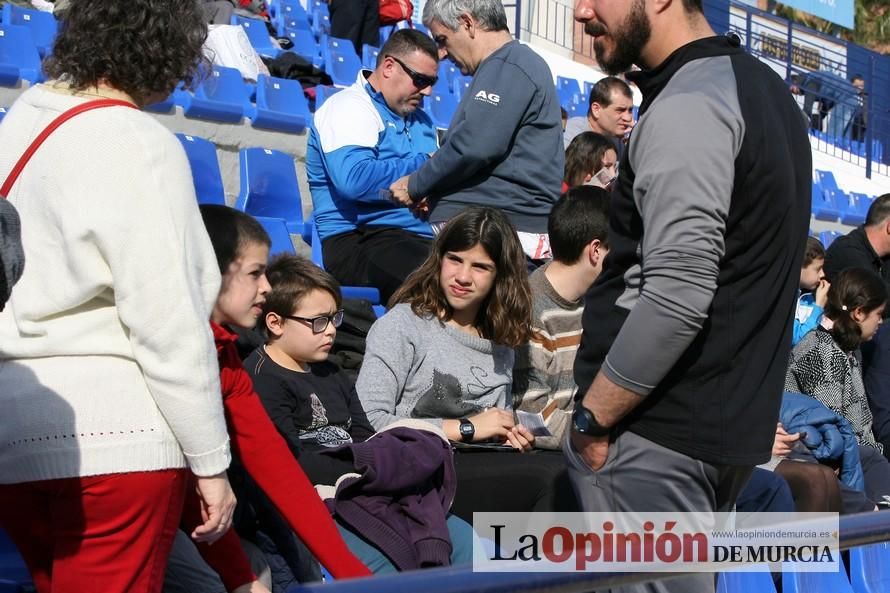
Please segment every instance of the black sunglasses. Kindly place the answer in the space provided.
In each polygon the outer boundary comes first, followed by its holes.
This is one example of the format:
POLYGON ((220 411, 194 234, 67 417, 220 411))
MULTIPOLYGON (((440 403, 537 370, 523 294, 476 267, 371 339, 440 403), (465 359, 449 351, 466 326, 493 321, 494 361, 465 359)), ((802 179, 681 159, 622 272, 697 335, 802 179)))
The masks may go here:
POLYGON ((384 57, 389 57, 399 64, 406 73, 411 78, 412 82, 417 89, 419 91, 436 84, 439 76, 431 76, 419 73, 408 66, 395 56, 388 55, 384 57))
POLYGON ((320 315, 315 317, 309 318, 291 315, 283 315, 284 318, 297 321, 303 322, 311 325, 312 332, 315 334, 321 333, 325 331, 330 322, 335 328, 339 327, 342 323, 344 316, 344 310, 341 309, 331 315, 320 315))

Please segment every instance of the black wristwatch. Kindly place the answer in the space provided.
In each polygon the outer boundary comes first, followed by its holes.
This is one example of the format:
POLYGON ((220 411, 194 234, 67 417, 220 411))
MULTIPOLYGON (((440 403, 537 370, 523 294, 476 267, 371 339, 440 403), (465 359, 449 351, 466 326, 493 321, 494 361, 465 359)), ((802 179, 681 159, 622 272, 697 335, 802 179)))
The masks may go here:
POLYGON ((460 421, 459 430, 462 442, 471 442, 475 434, 475 428, 473 424, 469 419, 465 418, 461 418, 460 421))
POLYGON ((600 437, 609 435, 612 429, 602 426, 596 419, 593 413, 583 405, 580 399, 575 405, 572 417, 573 428, 578 432, 585 435, 593 437, 600 437))

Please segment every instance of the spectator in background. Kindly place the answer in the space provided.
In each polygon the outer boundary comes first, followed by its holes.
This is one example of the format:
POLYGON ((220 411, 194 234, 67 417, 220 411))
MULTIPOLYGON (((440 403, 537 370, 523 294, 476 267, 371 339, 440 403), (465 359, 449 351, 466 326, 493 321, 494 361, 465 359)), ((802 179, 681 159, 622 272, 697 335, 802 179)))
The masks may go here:
POLYGON ((436 46, 428 36, 410 28, 394 32, 380 51, 374 72, 362 71, 354 85, 328 99, 315 114, 307 146, 306 168, 314 209, 314 219, 321 239, 325 267, 341 284, 378 287, 384 303, 407 276, 425 260, 430 248, 432 231, 428 223, 415 218, 408 209, 389 200, 385 191, 391 183, 421 166, 437 148, 436 132, 431 120, 419 107, 424 96, 428 96, 437 78, 438 56, 436 46))
POLYGON ((808 332, 816 328, 822 321, 823 313, 827 300, 827 294, 830 284, 825 278, 823 269, 825 260, 825 251, 821 242, 813 237, 808 237, 800 274, 799 288, 802 294, 798 298, 797 310, 795 316, 792 345, 796 345, 808 332))
POLYGON ((612 140, 620 156, 623 152, 626 134, 634 127, 633 114, 633 95, 629 85, 625 81, 613 76, 600 79, 591 89, 589 100, 589 109, 586 116, 573 117, 567 121, 563 140, 566 148, 577 135, 585 131, 591 131, 602 135, 612 140))
MULTIPOLYGON (((634 130, 610 204, 609 252, 602 274, 585 297, 582 342, 576 358, 574 376, 580 390, 569 437, 564 447, 572 480, 584 511, 728 512, 755 465, 770 459, 791 336, 799 275, 809 218, 812 176, 811 150, 804 119, 782 80, 769 67, 745 52, 737 36, 716 36, 706 20, 699 0, 644 5, 637 0, 576 0, 575 18, 594 39, 597 63, 609 73, 625 72, 634 62, 643 69, 627 75, 643 92, 641 119, 634 130)), ((620 591, 715 591, 712 573, 629 587, 620 591)))
MULTIPOLYGON (((836 275, 845 269, 855 267, 868 269, 879 275, 890 290, 890 221, 890 192, 877 198, 869 208, 865 223, 844 236, 836 239, 826 251, 825 273, 829 281, 833 281, 836 275)), ((873 340, 862 345, 862 369, 865 387, 874 421, 873 430, 878 441, 885 444, 884 450, 890 452, 890 329, 885 324, 873 340)))
POLYGON ((573 401, 577 388, 572 373, 576 353, 581 340, 583 304, 582 297, 598 277, 608 250, 607 234, 610 194, 600 187, 578 187, 571 189, 560 197, 549 216, 548 229, 554 259, 533 272, 528 279, 532 294, 533 315, 531 339, 517 349, 513 375, 513 404, 516 409, 540 414, 551 435, 536 438, 536 448, 559 449, 570 420, 573 401))
POLYGON ((4 120, 0 159, 0 179, 4 179, 38 134, 63 112, 98 99, 115 99, 120 104, 80 114, 60 126, 36 152, 7 196, 20 213, 27 268, 0 319, 0 357, 3 361, 0 401, 5 416, 0 428, 0 524, 23 554, 38 591, 157 592, 161 586, 164 567, 182 512, 190 468, 205 512, 203 523, 191 533, 196 540, 215 541, 228 530, 235 503, 225 472, 231 459, 220 395, 218 369, 208 320, 221 282, 214 254, 199 216, 190 167, 182 146, 168 130, 138 108, 170 93, 181 80, 189 81, 198 67, 207 30, 196 3, 167 0, 77 0, 72 3, 44 68, 52 80, 22 92, 4 120))
POLYGON ((584 185, 593 185, 609 189, 618 175, 618 157, 614 142, 602 135, 594 132, 583 132, 573 139, 566 151, 563 187, 564 192, 573 187, 584 185))
POLYGON ((852 119, 850 123, 850 136, 851 140, 859 142, 865 141, 865 135, 867 122, 866 117, 867 94, 865 90, 865 81, 862 75, 856 74, 850 79, 851 84, 858 90, 857 99, 858 106, 854 111, 852 119))
POLYGON ((352 42, 357 55, 362 56, 362 47, 365 43, 377 47, 380 43, 379 24, 379 0, 321 0, 328 2, 331 27, 330 36, 338 38, 346 39, 352 42))
POLYGON ((473 74, 473 81, 456 109, 441 149, 417 171, 396 181, 391 186, 395 199, 429 217, 434 226, 442 224, 471 205, 485 205, 503 210, 518 231, 526 255, 533 260, 549 259, 550 253, 546 235, 547 215, 558 197, 565 153, 561 146, 560 107, 551 73, 545 61, 529 47, 521 44, 509 32, 501 0, 477 0, 473 2, 458 2, 454 0, 426 0, 422 19, 439 46, 440 58, 448 57, 464 75, 473 74))

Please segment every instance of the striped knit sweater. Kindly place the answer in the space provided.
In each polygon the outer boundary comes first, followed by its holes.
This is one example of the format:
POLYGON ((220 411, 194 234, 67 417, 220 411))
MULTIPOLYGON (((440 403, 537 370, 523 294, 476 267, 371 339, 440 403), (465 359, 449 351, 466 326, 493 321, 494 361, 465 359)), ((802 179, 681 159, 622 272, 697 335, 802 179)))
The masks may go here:
POLYGON ((514 370, 513 396, 515 409, 531 412, 541 412, 553 437, 538 437, 535 445, 540 448, 560 449, 562 437, 570 419, 576 387, 573 377, 573 367, 576 353, 580 344, 582 329, 583 300, 570 302, 560 296, 544 274, 549 264, 534 271, 529 279, 533 297, 533 337, 525 346, 518 348, 514 370))

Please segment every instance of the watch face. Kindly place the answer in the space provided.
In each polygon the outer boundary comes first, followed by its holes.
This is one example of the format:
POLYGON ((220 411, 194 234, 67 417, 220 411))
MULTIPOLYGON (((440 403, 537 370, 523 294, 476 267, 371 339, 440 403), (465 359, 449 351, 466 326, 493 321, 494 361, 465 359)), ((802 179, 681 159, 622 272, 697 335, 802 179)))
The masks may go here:
POLYGON ((473 426, 468 423, 464 423, 460 425, 460 431, 462 435, 472 435, 474 431, 473 426))

